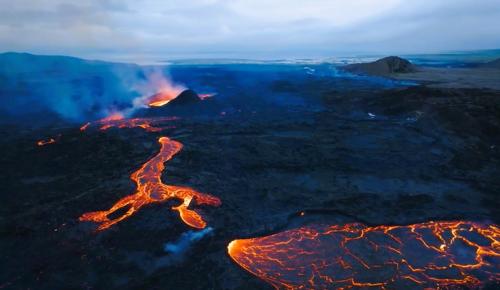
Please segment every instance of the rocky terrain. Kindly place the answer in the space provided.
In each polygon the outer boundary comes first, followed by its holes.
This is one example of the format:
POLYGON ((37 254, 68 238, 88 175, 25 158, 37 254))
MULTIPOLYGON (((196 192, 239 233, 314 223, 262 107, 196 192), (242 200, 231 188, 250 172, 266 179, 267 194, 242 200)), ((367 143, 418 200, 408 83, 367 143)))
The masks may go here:
MULTIPOLYGON (((460 220, 500 222, 498 193, 500 189, 500 91, 480 88, 437 88, 433 86, 375 83, 370 79, 335 78, 321 73, 331 68, 317 65, 314 77, 304 74, 302 68, 287 67, 265 68, 264 72, 254 68, 209 68, 200 76, 203 70, 190 68, 189 76, 218 89, 212 103, 197 103, 192 106, 210 106, 201 117, 186 114, 180 107, 181 119, 165 122, 166 129, 160 132, 147 132, 139 128, 112 128, 105 131, 91 128, 82 132, 77 124, 53 125, 39 128, 23 125, 1 127, 0 156, 2 196, 0 244, 2 252, 0 286, 4 289, 271 289, 269 285, 241 269, 227 254, 227 245, 234 239, 265 235, 319 221, 333 223, 361 222, 370 225, 389 224, 406 224, 436 220, 460 220), (167 184, 187 186, 217 196, 222 202, 221 207, 199 207, 211 230, 198 239, 191 239, 180 252, 174 252, 165 244, 184 245, 180 241, 194 232, 169 208, 179 203, 174 201, 146 206, 133 216, 105 231, 95 232, 97 225, 77 220, 84 212, 107 209, 120 198, 134 192, 134 185, 128 176, 159 151, 157 140, 162 135, 183 143, 184 147, 166 166, 162 179, 167 184), (54 137, 57 142, 43 146, 36 146, 37 139, 54 137), (242 81, 241 74, 253 79, 260 74, 259 85, 242 81)), ((390 73, 409 69, 404 62, 391 62, 390 73)), ((492 282, 485 287, 497 288, 499 283, 492 282)))
POLYGON ((466 67, 457 66, 453 67, 439 66, 441 67, 415 66, 409 61, 405 59, 397 57, 385 57, 374 62, 366 63, 353 64, 341 67, 340 69, 357 74, 386 77, 397 80, 406 81, 413 81, 420 84, 424 84, 428 87, 441 88, 491 89, 496 90, 500 90, 500 78, 499 59, 483 63, 478 63, 470 64, 466 67))

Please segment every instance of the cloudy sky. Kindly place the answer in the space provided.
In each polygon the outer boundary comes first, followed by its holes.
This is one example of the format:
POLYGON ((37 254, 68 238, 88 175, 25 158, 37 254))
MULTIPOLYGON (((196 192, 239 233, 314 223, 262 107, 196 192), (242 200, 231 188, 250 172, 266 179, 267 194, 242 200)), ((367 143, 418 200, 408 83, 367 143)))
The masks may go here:
POLYGON ((151 58, 273 58, 341 56, 365 53, 408 53, 476 49, 500 48, 500 0, 254 0, 88 0, 84 1, 46 0, 0 0, 0 51, 23 51, 45 54, 61 54, 115 60, 124 59, 137 60, 151 58))

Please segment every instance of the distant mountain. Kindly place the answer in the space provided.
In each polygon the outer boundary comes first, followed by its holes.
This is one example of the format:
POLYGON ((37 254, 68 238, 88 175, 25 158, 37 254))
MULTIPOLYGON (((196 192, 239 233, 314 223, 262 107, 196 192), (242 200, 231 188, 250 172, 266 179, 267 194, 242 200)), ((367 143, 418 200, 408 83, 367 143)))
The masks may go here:
POLYGON ((377 75, 388 75, 396 73, 411 73, 417 71, 417 67, 407 60, 396 56, 390 56, 378 60, 373 62, 367 63, 352 64, 342 67, 347 71, 354 73, 362 74, 377 75))

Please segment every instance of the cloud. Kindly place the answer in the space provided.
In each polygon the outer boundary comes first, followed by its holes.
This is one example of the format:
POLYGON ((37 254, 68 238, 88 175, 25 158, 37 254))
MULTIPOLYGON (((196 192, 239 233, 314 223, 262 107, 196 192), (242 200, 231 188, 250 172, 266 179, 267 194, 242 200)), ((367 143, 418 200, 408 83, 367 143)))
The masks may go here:
POLYGON ((109 59, 173 58, 180 57, 278 57, 331 56, 339 53, 374 52, 407 52, 500 47, 500 0, 428 0, 414 1, 392 0, 318 0, 312 1, 290 0, 246 0, 141 1, 102 1, 98 0, 80 1, 47 0, 33 1, 21 0, 4 3, 0 15, 0 50, 27 51, 37 53, 64 54, 109 59))

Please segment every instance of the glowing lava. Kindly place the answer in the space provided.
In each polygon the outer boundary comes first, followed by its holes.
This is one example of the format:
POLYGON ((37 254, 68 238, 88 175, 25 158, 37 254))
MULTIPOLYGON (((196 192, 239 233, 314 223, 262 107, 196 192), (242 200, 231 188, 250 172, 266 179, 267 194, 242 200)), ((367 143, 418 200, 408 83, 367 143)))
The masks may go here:
POLYGON ((85 131, 91 124, 92 123, 88 122, 86 123, 80 127, 80 131, 85 131))
POLYGON ((183 148, 182 144, 166 137, 160 137, 159 141, 161 148, 159 153, 147 162, 138 170, 131 175, 131 179, 137 184, 137 192, 123 198, 113 205, 109 210, 85 213, 80 217, 80 221, 90 221, 100 223, 98 230, 104 230, 132 215, 145 205, 152 203, 163 202, 169 199, 176 198, 184 202, 180 205, 171 209, 178 211, 182 220, 188 225, 192 227, 201 229, 205 227, 206 223, 200 215, 188 207, 194 203, 198 205, 204 204, 214 206, 219 206, 221 202, 218 198, 207 194, 198 192, 191 188, 163 184, 160 177, 164 168, 164 164, 183 148), (108 216, 123 208, 127 208, 126 212, 116 218, 110 219, 108 216))
MULTIPOLYGON (((96 121, 95 124, 99 125, 101 130, 106 130, 114 127, 119 128, 141 128, 149 132, 158 132, 163 130, 167 128, 171 128, 171 126, 167 127, 155 127, 154 124, 170 121, 177 120, 179 119, 176 117, 166 117, 144 118, 135 118, 127 119, 122 116, 116 115, 113 117, 109 117, 96 121)), ((89 122, 80 127, 80 130, 83 131, 87 130, 93 124, 89 122)))
POLYGON ((157 107, 162 106, 174 99, 186 89, 183 85, 173 83, 173 81, 166 77, 162 72, 158 71, 154 71, 147 77, 148 81, 144 90, 149 93, 139 98, 134 101, 142 105, 146 105, 150 107, 157 107), (149 96, 152 91, 156 92, 156 94, 149 96))
POLYGON ((56 141, 56 140, 52 138, 50 138, 46 140, 41 140, 37 141, 37 145, 39 146, 43 146, 57 142, 56 141))
MULTIPOLYGON (((151 107, 159 107, 163 106, 167 104, 171 101, 179 96, 182 92, 183 91, 166 90, 168 91, 161 92, 154 95, 150 97, 147 101, 148 106, 151 107)), ((196 96, 201 100, 207 100, 217 94, 214 93, 203 93, 196 96)))
POLYGON ((153 107, 160 107, 165 105, 177 97, 180 93, 169 91, 164 92, 158 93, 152 96, 148 99, 148 106, 153 107))
POLYGON ((500 245, 499 241, 500 233, 498 226, 462 221, 455 222, 430 222, 405 226, 380 226, 370 227, 356 223, 328 226, 313 225, 287 231, 264 237, 231 241, 228 247, 228 253, 241 267, 279 289, 342 289, 375 287, 379 289, 439 289, 463 286, 468 287, 479 287, 488 281, 498 282, 500 278, 500 245))

